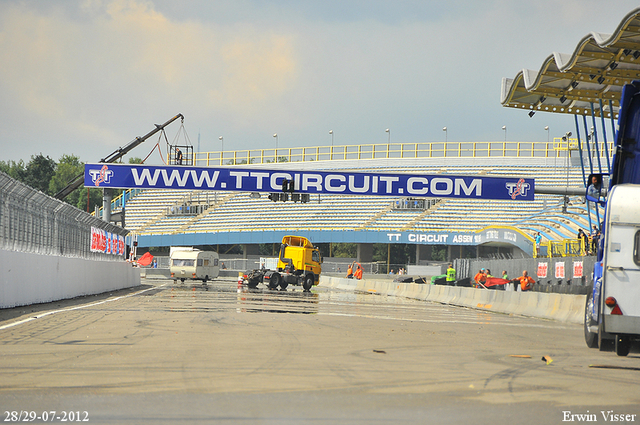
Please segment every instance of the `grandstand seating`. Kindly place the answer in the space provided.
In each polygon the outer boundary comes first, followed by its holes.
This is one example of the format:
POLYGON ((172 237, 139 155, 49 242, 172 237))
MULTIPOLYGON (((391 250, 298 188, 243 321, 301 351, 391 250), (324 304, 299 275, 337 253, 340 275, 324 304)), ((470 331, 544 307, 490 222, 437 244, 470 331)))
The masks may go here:
MULTIPOLYGON (((491 201, 460 199, 442 199, 426 210, 392 208, 398 199, 379 196, 312 195, 309 203, 272 202, 264 194, 259 198, 253 198, 247 193, 147 189, 127 202, 126 228, 140 234, 196 233, 242 231, 353 230, 386 231, 445 231, 474 232, 491 225, 514 226, 528 233, 541 231, 549 238, 574 237, 579 227, 589 229, 589 216, 579 197, 571 197, 568 214, 562 214, 563 200, 559 195, 536 195, 535 201, 491 201), (207 205, 207 210, 197 215, 170 215, 171 207, 179 207, 185 205, 207 205)), ((373 172, 397 172, 431 174, 441 173, 457 175, 518 176, 536 179, 537 186, 572 187, 584 187, 584 177, 578 167, 571 167, 568 175, 566 166, 512 165, 506 166, 476 165, 444 166, 413 165, 403 166, 399 160, 391 167, 360 167, 357 160, 351 169, 373 172)), ((592 222, 597 221, 592 211, 592 222)))

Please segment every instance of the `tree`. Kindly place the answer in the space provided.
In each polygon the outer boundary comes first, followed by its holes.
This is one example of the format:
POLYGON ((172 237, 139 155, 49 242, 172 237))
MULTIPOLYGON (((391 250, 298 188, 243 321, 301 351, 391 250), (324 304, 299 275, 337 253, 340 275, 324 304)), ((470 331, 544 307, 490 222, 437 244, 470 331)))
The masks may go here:
POLYGON ((27 165, 25 170, 26 172, 24 183, 44 193, 51 194, 49 191, 49 183, 56 171, 56 162, 48 156, 46 157, 41 154, 34 156, 32 154, 30 162, 27 165))
POLYGON ((19 160, 17 163, 12 160, 6 162, 4 161, 0 161, 0 171, 3 171, 11 177, 19 181, 24 182, 26 175, 26 168, 23 160, 19 160))
MULTIPOLYGON (((49 182, 48 193, 54 195, 64 188, 84 172, 84 165, 77 156, 64 154, 60 159, 58 163, 54 174, 49 182)), ((75 190, 66 197, 64 201, 72 205, 77 206, 80 198, 82 198, 83 191, 82 187, 75 190)))
POLYGON ((138 157, 131 157, 128 159, 128 163, 131 164, 142 164, 144 160, 138 157))

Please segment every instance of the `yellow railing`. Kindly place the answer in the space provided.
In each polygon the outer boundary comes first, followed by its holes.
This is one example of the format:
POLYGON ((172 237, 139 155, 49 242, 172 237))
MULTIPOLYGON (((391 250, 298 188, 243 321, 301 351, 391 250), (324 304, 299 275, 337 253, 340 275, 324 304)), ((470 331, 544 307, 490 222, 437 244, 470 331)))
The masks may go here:
POLYGON ((557 257, 570 257, 587 255, 587 248, 584 243, 584 239, 563 239, 565 240, 542 242, 539 247, 534 241, 534 247, 533 258, 548 257, 548 258, 557 257))
MULTIPOLYGON (((566 157, 568 151, 577 149, 577 139, 570 139, 568 143, 557 137, 553 142, 445 142, 423 143, 402 143, 351 145, 306 147, 231 151, 194 152, 194 166, 208 166, 254 164, 262 164, 278 162, 305 162, 314 161, 401 158, 478 158, 494 157, 525 158, 537 157, 554 158, 566 157)), ((601 156, 605 155, 604 143, 599 143, 599 151, 601 156)), ((608 143, 608 151, 612 153, 613 143, 608 143)))

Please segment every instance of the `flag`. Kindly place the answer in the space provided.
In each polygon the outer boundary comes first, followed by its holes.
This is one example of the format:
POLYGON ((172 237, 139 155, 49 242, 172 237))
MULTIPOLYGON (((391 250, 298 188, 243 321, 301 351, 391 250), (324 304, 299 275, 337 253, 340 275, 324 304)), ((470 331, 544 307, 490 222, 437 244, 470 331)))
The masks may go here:
POLYGON ((147 251, 137 262, 138 264, 142 266, 147 266, 151 264, 153 260, 154 257, 148 252, 147 251))

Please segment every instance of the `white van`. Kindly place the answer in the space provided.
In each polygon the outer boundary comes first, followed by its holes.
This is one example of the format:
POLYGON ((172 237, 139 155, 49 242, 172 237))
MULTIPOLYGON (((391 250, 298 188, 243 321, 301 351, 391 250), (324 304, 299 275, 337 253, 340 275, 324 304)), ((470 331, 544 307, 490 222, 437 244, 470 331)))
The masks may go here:
POLYGON ((219 277, 219 258, 218 253, 210 251, 202 251, 189 247, 171 247, 170 256, 170 268, 171 278, 175 281, 179 280, 184 283, 186 279, 202 280, 205 284, 209 280, 219 277))

